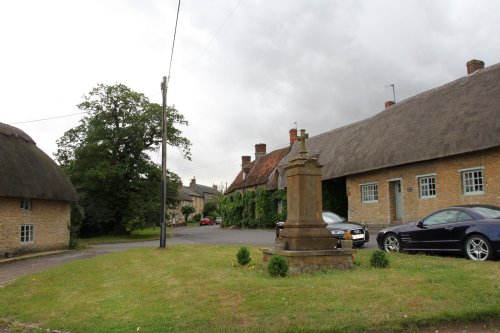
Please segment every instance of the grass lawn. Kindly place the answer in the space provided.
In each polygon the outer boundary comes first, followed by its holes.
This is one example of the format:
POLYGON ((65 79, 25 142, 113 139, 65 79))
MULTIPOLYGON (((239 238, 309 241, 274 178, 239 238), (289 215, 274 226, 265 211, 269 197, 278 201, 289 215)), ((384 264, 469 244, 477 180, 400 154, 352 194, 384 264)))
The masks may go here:
POLYGON ((261 252, 255 247, 251 247, 252 264, 241 268, 236 261, 237 246, 194 245, 186 246, 174 245, 163 250, 152 248, 130 250, 72 262, 48 271, 24 277, 11 284, 0 288, 0 317, 73 332, 327 332, 379 332, 396 331, 449 322, 498 319, 500 315, 500 262, 473 262, 460 258, 448 258, 419 255, 390 254, 391 264, 389 269, 372 269, 369 264, 371 250, 357 250, 356 261, 361 265, 354 270, 325 272, 281 278, 271 278, 263 268, 261 252))
MULTIPOLYGON (((160 232, 161 228, 157 227, 153 228, 145 228, 141 230, 136 230, 132 231, 130 235, 116 236, 102 236, 87 238, 83 238, 78 240, 80 245, 83 247, 90 245, 106 243, 114 243, 135 242, 140 241, 159 240, 160 236, 160 232)), ((167 228, 167 238, 169 233, 169 228, 167 228)))

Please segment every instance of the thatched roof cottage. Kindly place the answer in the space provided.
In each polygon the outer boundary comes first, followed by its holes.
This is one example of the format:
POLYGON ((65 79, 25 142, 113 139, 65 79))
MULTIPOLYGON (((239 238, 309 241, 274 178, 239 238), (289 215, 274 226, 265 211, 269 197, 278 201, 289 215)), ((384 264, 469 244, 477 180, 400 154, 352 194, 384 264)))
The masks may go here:
POLYGON ((0 122, 0 257, 26 253, 68 248, 69 236, 68 226, 70 222, 70 203, 76 201, 78 197, 76 192, 70 181, 60 168, 53 160, 37 147, 35 141, 23 131, 17 128, 0 122))

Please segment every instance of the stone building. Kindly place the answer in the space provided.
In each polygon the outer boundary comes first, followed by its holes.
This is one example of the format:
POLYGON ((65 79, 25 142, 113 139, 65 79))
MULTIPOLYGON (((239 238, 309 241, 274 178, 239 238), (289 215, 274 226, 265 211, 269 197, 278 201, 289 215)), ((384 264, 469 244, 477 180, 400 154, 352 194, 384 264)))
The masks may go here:
MULTIPOLYGON (((307 148, 311 154, 319 156, 319 161, 323 166, 323 195, 330 190, 332 197, 327 200, 347 201, 345 211, 338 213, 348 215, 349 220, 379 226, 417 220, 437 209, 452 205, 467 204, 487 204, 500 205, 500 63, 486 68, 482 61, 472 60, 467 63, 467 75, 442 86, 422 93, 398 103, 387 102, 385 110, 369 118, 310 138, 307 142, 307 148)), ((296 156, 300 146, 296 143, 289 154, 279 165, 278 170, 283 170, 290 157, 296 156)), ((284 173, 280 174, 284 186, 284 173)))
POLYGON ((190 186, 182 186, 181 183, 178 191, 177 206, 169 211, 170 217, 169 221, 175 225, 176 224, 184 222, 184 217, 181 210, 184 205, 192 205, 196 211, 190 215, 188 219, 197 214, 203 214, 204 204, 209 201, 217 201, 217 199, 221 194, 218 190, 216 185, 210 186, 202 185, 196 183, 196 179, 193 177, 190 182, 190 186))
POLYGON ((26 253, 62 249, 67 249, 69 244, 70 204, 77 200, 77 194, 70 181, 55 162, 38 148, 32 138, 20 129, 0 123, 0 257, 12 256, 26 253))
POLYGON ((266 144, 260 143, 255 145, 255 158, 252 162, 251 156, 242 156, 242 168, 224 194, 230 194, 236 192, 252 191, 257 189, 259 186, 263 186, 268 190, 274 190, 278 188, 278 180, 279 180, 277 168, 278 165, 289 152, 291 147, 297 140, 297 130, 292 128, 289 132, 290 136, 290 146, 275 150, 269 153, 266 152, 266 144))

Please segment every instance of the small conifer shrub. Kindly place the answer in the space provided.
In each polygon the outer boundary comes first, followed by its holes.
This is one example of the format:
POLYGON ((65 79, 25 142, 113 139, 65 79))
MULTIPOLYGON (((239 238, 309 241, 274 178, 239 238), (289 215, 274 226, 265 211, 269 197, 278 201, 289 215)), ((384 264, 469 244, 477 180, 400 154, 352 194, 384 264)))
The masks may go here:
POLYGON ((278 276, 283 277, 287 276, 289 268, 288 262, 286 258, 285 257, 276 255, 271 257, 268 264, 267 269, 270 275, 274 277, 278 276))
POLYGON ((388 267, 390 262, 389 259, 388 255, 385 251, 377 250, 372 253, 372 255, 370 261, 371 266, 375 268, 386 268, 388 267))
POLYGON ((251 260, 250 255, 248 248, 243 246, 243 247, 240 248, 236 256, 237 256, 237 260, 240 265, 244 266, 250 263, 251 260))

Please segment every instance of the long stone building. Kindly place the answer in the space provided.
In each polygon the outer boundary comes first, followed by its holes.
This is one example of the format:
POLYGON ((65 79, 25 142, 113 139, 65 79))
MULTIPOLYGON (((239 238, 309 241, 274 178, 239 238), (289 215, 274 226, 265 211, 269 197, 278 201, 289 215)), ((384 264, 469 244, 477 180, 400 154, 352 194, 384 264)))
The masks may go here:
MULTIPOLYGON (((467 63, 467 75, 452 82, 409 98, 396 104, 388 102, 385 110, 367 119, 310 138, 307 142, 307 150, 318 157, 323 166, 323 192, 332 193, 332 200, 347 201, 344 213, 350 220, 379 226, 417 220, 437 209, 452 205, 465 204, 487 204, 500 205, 500 63, 486 68, 482 61, 472 60, 467 63)), ((282 186, 287 186, 283 166, 298 153, 299 145, 295 144, 290 152, 275 171, 280 177, 282 186)))
POLYGON ((34 140, 20 129, 0 123, 0 257, 7 257, 26 253, 62 249, 68 249, 69 243, 70 206, 77 199, 77 194, 70 181, 55 162, 38 148, 34 140))

